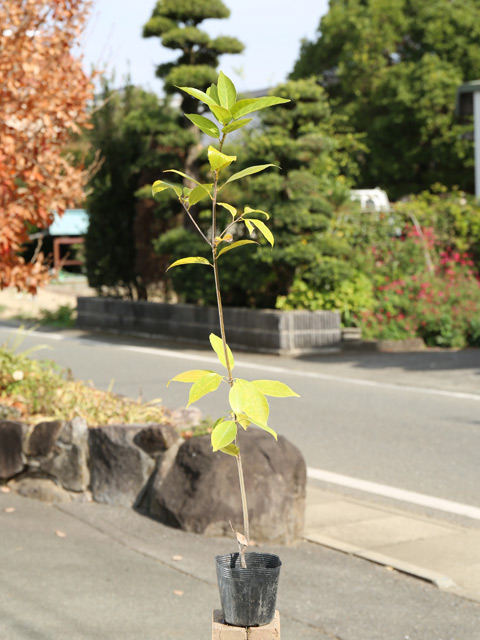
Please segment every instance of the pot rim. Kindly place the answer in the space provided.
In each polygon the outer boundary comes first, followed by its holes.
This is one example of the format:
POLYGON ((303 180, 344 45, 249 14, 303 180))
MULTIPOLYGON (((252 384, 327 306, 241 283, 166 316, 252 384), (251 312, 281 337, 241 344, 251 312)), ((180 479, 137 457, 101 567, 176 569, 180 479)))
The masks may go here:
POLYGON ((269 573, 275 573, 279 571, 282 564, 280 557, 276 554, 265 552, 248 552, 245 554, 248 567, 244 568, 236 565, 239 555, 238 551, 225 554, 217 555, 215 557, 215 562, 218 569, 225 573, 249 572, 254 573, 264 572, 269 573), (265 558, 269 560, 273 563, 272 566, 267 566, 257 562, 265 558), (249 557, 251 561, 256 561, 253 565, 248 566, 249 557))

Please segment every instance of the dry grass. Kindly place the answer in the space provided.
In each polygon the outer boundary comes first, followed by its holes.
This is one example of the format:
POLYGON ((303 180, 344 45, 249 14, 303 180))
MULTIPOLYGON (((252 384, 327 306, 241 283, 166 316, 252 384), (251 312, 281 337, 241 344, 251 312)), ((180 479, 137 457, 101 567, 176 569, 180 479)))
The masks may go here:
POLYGON ((42 420, 53 419, 69 420, 76 416, 83 417, 91 427, 116 423, 126 424, 152 422, 169 422, 159 399, 148 403, 139 402, 120 396, 111 391, 104 391, 94 388, 92 384, 69 379, 54 362, 46 360, 35 360, 30 357, 36 349, 21 352, 17 351, 22 338, 18 337, 11 342, 0 346, 0 404, 7 408, 11 408, 20 420, 33 424, 42 420))

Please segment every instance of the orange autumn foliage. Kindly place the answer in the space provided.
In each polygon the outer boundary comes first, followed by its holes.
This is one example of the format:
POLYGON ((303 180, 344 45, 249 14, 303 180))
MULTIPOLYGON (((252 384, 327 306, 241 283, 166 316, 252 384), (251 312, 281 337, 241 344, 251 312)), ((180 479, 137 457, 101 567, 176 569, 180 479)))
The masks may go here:
POLYGON ((65 209, 83 203, 86 172, 83 167, 73 166, 66 149, 73 136, 88 126, 87 102, 93 98, 93 85, 82 69, 81 60, 74 51, 84 27, 91 0, 0 0, 0 289, 11 286, 34 293, 38 287, 47 281, 48 273, 43 254, 39 252, 28 264, 21 255, 22 245, 28 241, 32 228, 46 229, 52 223, 54 210, 61 215, 65 209))

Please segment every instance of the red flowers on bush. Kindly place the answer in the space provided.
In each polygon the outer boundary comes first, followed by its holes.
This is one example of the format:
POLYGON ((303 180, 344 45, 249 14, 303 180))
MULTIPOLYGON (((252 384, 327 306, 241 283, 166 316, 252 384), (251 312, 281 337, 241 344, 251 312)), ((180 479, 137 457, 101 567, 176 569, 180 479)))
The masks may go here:
POLYGON ((460 252, 454 249, 439 247, 433 229, 423 229, 421 235, 413 225, 404 229, 402 236, 392 238, 391 246, 381 255, 377 247, 374 253, 377 265, 387 268, 389 272, 402 271, 408 273, 415 264, 415 272, 408 277, 389 279, 385 268, 377 268, 375 293, 376 303, 374 309, 362 313, 359 320, 364 338, 387 339, 402 339, 420 337, 430 346, 454 347, 461 348, 480 341, 478 325, 480 316, 480 278, 471 255, 467 252, 460 252), (425 252, 428 252, 433 269, 426 268, 425 252), (425 253, 423 258, 416 252, 419 247, 425 253))

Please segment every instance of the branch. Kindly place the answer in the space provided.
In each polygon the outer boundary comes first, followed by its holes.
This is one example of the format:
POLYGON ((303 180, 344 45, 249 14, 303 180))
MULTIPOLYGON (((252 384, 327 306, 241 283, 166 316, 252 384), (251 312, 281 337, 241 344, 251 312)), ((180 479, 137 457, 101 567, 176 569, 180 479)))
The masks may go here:
POLYGON ((183 207, 192 222, 200 234, 210 247, 212 247, 212 244, 207 238, 195 220, 190 212, 188 207, 185 204, 185 202, 181 201, 183 207))

